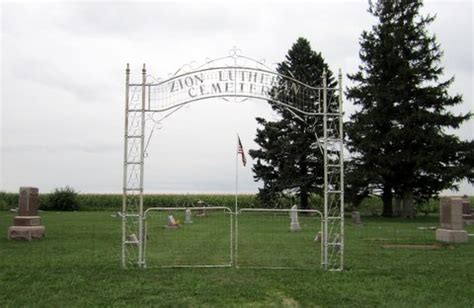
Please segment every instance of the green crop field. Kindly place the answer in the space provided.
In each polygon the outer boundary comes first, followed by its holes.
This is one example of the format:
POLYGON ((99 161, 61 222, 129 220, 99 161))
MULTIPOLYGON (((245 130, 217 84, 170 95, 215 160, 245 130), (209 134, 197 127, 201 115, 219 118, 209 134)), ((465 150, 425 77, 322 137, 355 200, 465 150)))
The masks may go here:
MULTIPOLYGON (((426 228, 438 225, 438 217, 420 217, 412 221, 363 217, 364 226, 353 226, 348 223, 346 229, 345 272, 323 272, 319 266, 319 246, 312 239, 319 228, 319 219, 315 217, 301 217, 302 233, 289 233, 289 216, 261 215, 239 216, 239 238, 238 268, 158 268, 158 266, 175 264, 228 263, 230 245, 228 216, 210 214, 202 218, 193 217, 194 223, 175 230, 165 229, 165 213, 152 215, 149 220, 147 259, 151 269, 122 269, 120 263, 121 221, 109 212, 42 212, 43 222, 47 229, 47 236, 42 240, 30 242, 6 240, 6 232, 13 219, 12 213, 0 211, 0 224, 3 235, 0 239, 0 307, 163 306, 212 306, 216 307, 241 306, 264 307, 351 306, 408 306, 471 307, 474 302, 474 238, 470 237, 469 244, 443 245, 436 243, 433 230, 426 228), (293 266, 299 269, 256 269, 247 267, 264 266, 293 266)), ((468 233, 474 233, 474 226, 467 226, 468 233)), ((176 214, 180 221, 185 218, 176 214)))

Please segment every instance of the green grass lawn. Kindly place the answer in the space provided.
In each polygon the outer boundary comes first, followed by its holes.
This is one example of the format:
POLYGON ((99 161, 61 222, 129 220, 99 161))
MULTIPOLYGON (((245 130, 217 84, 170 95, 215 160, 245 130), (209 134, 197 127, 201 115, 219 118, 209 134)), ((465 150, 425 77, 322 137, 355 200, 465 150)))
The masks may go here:
MULTIPOLYGON (((459 245, 440 245, 437 249, 383 248, 391 244, 436 244, 433 230, 421 230, 417 227, 438 226, 437 217, 421 217, 413 221, 404 221, 397 219, 363 218, 364 226, 346 226, 345 272, 323 272, 319 266, 319 246, 312 240, 319 227, 319 219, 315 217, 300 217, 303 230, 299 233, 289 233, 289 216, 265 216, 251 215, 239 217, 239 247, 238 262, 241 268, 182 268, 178 269, 156 268, 123 270, 120 266, 121 221, 112 217, 110 212, 41 213, 48 233, 43 240, 31 242, 13 242, 6 239, 7 227, 11 225, 13 216, 7 212, 0 212, 0 226, 4 235, 0 239, 0 307, 38 306, 53 307, 86 306, 217 306, 293 307, 300 306, 413 306, 472 307, 474 303, 474 237, 470 237, 470 243, 459 245), (286 265, 300 268, 291 270, 274 270, 245 268, 253 266, 282 266, 286 265)), ((149 220, 148 265, 154 266, 178 264, 225 263, 229 261, 230 231, 228 217, 221 215, 193 218, 194 223, 173 231, 163 227, 166 223, 165 216, 157 214, 149 220)), ((469 233, 474 233, 474 226, 468 226, 469 233)))
MULTIPOLYGON (((314 242, 315 236, 321 228, 321 222, 318 215, 311 217, 300 215, 301 232, 291 233, 289 213, 250 213, 246 212, 239 215, 237 228, 238 232, 237 258, 236 263, 239 267, 285 267, 314 269, 320 267, 321 244, 314 242)), ((213 212, 207 211, 206 217, 199 217, 193 216, 193 224, 183 224, 179 229, 170 229, 165 227, 168 215, 172 215, 181 222, 185 220, 183 211, 152 212, 147 219, 148 238, 146 251, 147 267, 171 266, 176 265, 206 265, 229 266, 231 262, 231 228, 230 213, 218 210, 213 212)))

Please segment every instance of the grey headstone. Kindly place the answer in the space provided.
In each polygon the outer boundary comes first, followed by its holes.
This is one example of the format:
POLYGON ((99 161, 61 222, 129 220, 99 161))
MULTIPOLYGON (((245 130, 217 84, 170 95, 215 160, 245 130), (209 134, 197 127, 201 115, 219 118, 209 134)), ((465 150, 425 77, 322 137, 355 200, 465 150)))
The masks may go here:
POLYGON ((136 234, 132 233, 127 236, 127 240, 129 244, 133 245, 137 245, 138 247, 139 242, 138 238, 136 234))
POLYGON ((200 201, 197 202, 197 207, 198 207, 196 216, 205 216, 205 207, 204 209, 205 205, 204 202, 200 200, 200 201))
POLYGON ((290 216, 291 220, 290 229, 292 232, 300 231, 301 229, 298 219, 298 217, 297 206, 295 205, 291 208, 290 212, 290 216))
POLYGON ((467 196, 464 196, 462 199, 462 214, 465 215, 471 215, 472 213, 472 211, 470 201, 467 196))
POLYGON ((192 218, 192 213, 191 209, 187 208, 185 211, 185 223, 187 224, 191 224, 193 223, 192 218))
POLYGON ((360 212, 358 211, 353 211, 352 214, 352 223, 356 225, 360 225, 362 224, 361 221, 360 212))
POLYGON ((462 212, 462 199, 456 198, 443 197, 440 201, 440 212, 441 216, 440 217, 441 227, 445 229, 454 230, 463 230, 463 225, 464 225, 463 221, 462 212))

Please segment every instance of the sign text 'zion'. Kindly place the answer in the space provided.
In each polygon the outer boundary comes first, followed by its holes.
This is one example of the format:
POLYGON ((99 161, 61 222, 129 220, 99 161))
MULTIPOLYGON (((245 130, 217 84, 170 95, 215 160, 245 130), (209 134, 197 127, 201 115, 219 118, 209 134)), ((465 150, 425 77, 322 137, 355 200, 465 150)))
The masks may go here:
POLYGON ((194 99, 200 97, 227 95, 246 95, 267 98, 275 97, 280 92, 284 91, 288 94, 297 94, 299 90, 300 85, 294 81, 288 80, 284 80, 281 76, 262 71, 247 69, 221 69, 219 70, 213 70, 203 71, 186 75, 170 80, 160 92, 173 96, 179 96, 182 98, 194 99))

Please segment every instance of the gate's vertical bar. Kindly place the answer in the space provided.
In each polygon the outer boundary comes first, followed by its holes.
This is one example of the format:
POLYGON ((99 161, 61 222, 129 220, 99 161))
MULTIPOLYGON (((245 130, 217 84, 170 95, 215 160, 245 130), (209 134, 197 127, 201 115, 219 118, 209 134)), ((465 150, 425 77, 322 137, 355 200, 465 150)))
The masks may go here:
POLYGON ((323 217, 324 225, 323 236, 324 246, 323 261, 322 259, 324 269, 327 270, 328 262, 328 173, 327 150, 328 143, 327 128, 328 117, 327 112, 327 82, 326 78, 327 76, 326 71, 324 68, 322 77, 323 79, 323 132, 324 146, 323 150, 324 170, 324 219, 323 217))
POLYGON ((143 260, 143 268, 145 268, 147 267, 146 262, 147 242, 148 232, 148 228, 146 219, 146 215, 147 213, 145 211, 144 216, 144 243, 143 260))
POLYGON ((148 110, 152 109, 151 108, 151 85, 148 85, 148 110))
POLYGON ((234 248, 235 246, 234 253, 234 258, 233 260, 235 269, 236 268, 238 268, 238 228, 238 216, 239 214, 237 210, 236 210, 234 214, 234 222, 235 228, 233 240, 234 240, 234 248))
POLYGON ((124 131, 124 142, 123 181, 122 220, 122 265, 125 269, 126 265, 126 232, 127 226, 126 227, 127 220, 126 222, 127 204, 127 196, 126 185, 127 177, 128 143, 128 122, 129 116, 128 112, 129 108, 129 86, 130 70, 128 62, 126 67, 125 96, 125 108, 124 131))
POLYGON ((141 129, 140 152, 140 167, 139 204, 139 248, 138 265, 140 268, 143 267, 144 261, 143 259, 144 241, 143 218, 144 220, 143 205, 144 177, 144 149, 145 127, 145 115, 146 93, 146 69, 145 64, 143 64, 142 75, 142 97, 141 120, 141 129))
POLYGON ((321 266, 324 270, 323 264, 324 256, 324 242, 323 238, 324 222, 324 218, 322 214, 320 217, 321 220, 320 225, 320 231, 322 236, 320 239, 320 250, 321 266))
POLYGON ((343 98, 342 75, 342 71, 343 70, 339 69, 338 84, 339 82, 339 130, 340 146, 339 150, 340 160, 340 211, 341 219, 340 224, 341 244, 340 269, 343 270, 344 266, 344 245, 345 241, 344 230, 344 145, 343 122, 343 114, 344 116, 343 107, 343 98))
MULTIPOLYGON (((229 213, 230 221, 230 266, 234 266, 235 265, 234 256, 234 215, 231 210, 229 213)), ((226 211, 227 210, 224 210, 224 214, 226 211)))

